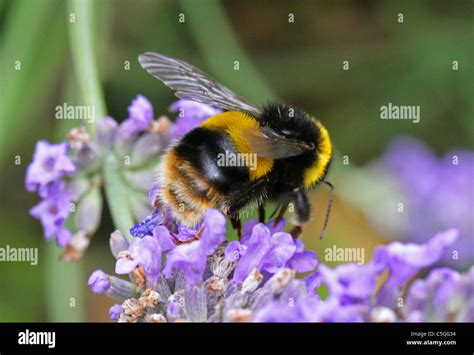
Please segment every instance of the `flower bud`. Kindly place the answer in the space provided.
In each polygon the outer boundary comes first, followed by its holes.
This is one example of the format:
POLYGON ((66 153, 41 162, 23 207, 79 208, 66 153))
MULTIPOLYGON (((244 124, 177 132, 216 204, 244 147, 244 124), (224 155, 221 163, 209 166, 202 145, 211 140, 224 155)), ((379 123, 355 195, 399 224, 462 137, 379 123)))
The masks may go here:
POLYGON ((98 294, 106 292, 110 287, 111 286, 110 282, 109 277, 106 273, 99 269, 99 270, 94 271, 90 277, 89 276, 88 284, 91 288, 94 293, 98 294))
POLYGON ((79 201, 88 190, 90 186, 90 181, 86 178, 79 175, 75 175, 74 178, 67 182, 65 186, 65 191, 66 193, 72 201, 79 201))
POLYGON ((113 118, 107 116, 103 118, 97 122, 96 131, 96 139, 100 149, 108 150, 112 147, 115 137, 118 124, 113 118))
POLYGON ((85 232, 90 235, 94 233, 99 226, 102 209, 102 199, 99 188, 93 187, 79 203, 76 218, 76 226, 81 230, 85 232))
POLYGON ((110 248, 115 258, 118 259, 119 255, 122 251, 126 251, 129 247, 129 243, 125 236, 118 230, 115 230, 111 235, 109 241, 110 248))
POLYGON ((136 297, 137 295, 136 289, 135 285, 130 282, 114 276, 109 276, 110 287, 105 291, 106 295, 113 299, 123 302, 127 299, 136 297))
POLYGON ((79 170, 99 168, 100 161, 100 157, 96 146, 94 142, 90 142, 92 143, 85 145, 80 149, 76 151, 75 161, 79 170))
POLYGON ((142 136, 138 138, 134 145, 132 149, 131 156, 131 165, 135 166, 140 165, 144 163, 152 158, 157 158, 158 154, 163 147, 163 139, 160 135, 152 133, 147 133, 142 136))
POLYGON ((124 120, 118 127, 116 133, 114 144, 114 148, 116 152, 117 152, 119 156, 124 156, 129 154, 133 146, 135 140, 138 133, 133 133, 132 135, 133 129, 132 131, 131 127, 134 123, 129 120, 124 120))
POLYGON ((109 316, 111 320, 116 321, 118 320, 122 311, 122 304, 116 304, 109 308, 109 316))
POLYGON ((138 189, 144 192, 149 192, 151 187, 152 187, 155 179, 155 172, 148 170, 143 170, 139 171, 125 171, 124 174, 125 179, 130 186, 134 188, 138 189))

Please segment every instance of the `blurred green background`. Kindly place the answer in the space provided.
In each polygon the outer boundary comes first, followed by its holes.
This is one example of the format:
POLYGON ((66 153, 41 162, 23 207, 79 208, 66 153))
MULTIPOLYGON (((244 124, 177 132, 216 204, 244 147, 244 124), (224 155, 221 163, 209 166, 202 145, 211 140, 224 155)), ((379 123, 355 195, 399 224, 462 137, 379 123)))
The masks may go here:
MULTIPOLYGON (((203 0, 199 1, 106 0, 93 2, 94 18, 89 19, 96 41, 100 76, 108 113, 119 121, 127 117, 127 107, 136 94, 143 94, 153 102, 156 116, 167 113, 167 109, 174 99, 173 93, 141 69, 137 61, 138 53, 156 51, 183 59, 203 69, 252 102, 261 103, 277 98, 298 106, 315 115, 328 127, 337 150, 332 176, 334 180, 380 155, 391 138, 406 133, 423 140, 437 153, 441 154, 455 147, 473 149, 474 136, 473 61, 473 1, 273 1, 255 0, 231 1, 203 0), (422 118, 419 124, 403 121, 383 121, 379 119, 380 106, 390 103, 422 106, 422 118), (342 167, 342 155, 350 156, 351 166, 342 167), (459 71, 452 71, 453 60, 459 61, 459 71), (235 59, 240 62, 240 71, 233 70, 235 59), (343 61, 349 61, 349 70, 343 70, 343 61), (130 70, 124 70, 125 61, 130 61, 130 70), (294 14, 294 23, 288 22, 289 14, 294 14), (180 13, 185 15, 185 23, 179 21, 180 13), (400 12, 404 21, 398 22, 400 12)), ((83 260, 72 264, 60 262, 55 244, 44 242, 39 222, 29 217, 28 210, 37 203, 37 196, 24 190, 24 175, 37 140, 59 141, 74 123, 54 119, 54 106, 82 102, 74 71, 69 32, 71 9, 65 0, 0 0, 0 85, 1 89, 0 122, 0 246, 39 247, 39 262, 36 267, 25 263, 0 263, 0 321, 90 321, 107 320, 107 309, 112 303, 103 296, 93 295, 87 287, 87 278, 97 267, 113 274, 114 260, 108 249, 108 236, 114 229, 108 211, 104 211, 104 220, 83 260), (21 70, 15 70, 16 60, 21 61, 21 70), (21 165, 14 164, 17 157, 21 157, 21 165)), ((368 253, 385 239, 365 218, 362 209, 337 196, 327 238, 322 242, 306 238, 305 242, 317 252, 330 242, 341 246, 364 246, 368 253)), ((324 210, 328 192, 323 189, 311 195, 318 211, 324 210)), ((318 236, 321 227, 318 221, 308 229, 318 236)))

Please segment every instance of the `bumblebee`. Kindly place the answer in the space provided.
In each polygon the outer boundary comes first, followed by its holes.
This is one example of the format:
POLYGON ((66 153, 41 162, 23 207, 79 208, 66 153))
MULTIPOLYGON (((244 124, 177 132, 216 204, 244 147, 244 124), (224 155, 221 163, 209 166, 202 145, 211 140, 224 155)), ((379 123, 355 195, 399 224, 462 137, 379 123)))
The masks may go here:
POLYGON ((260 222, 265 220, 265 202, 276 201, 279 211, 274 224, 281 220, 290 203, 294 203, 296 219, 291 233, 295 238, 301 234, 303 226, 310 220, 311 211, 307 191, 324 181, 332 190, 321 238, 327 226, 334 186, 325 180, 332 158, 332 145, 327 129, 316 119, 298 108, 279 103, 269 104, 261 109, 254 106, 197 68, 184 61, 151 52, 139 55, 139 61, 142 67, 174 91, 177 97, 203 103, 223 110, 223 112, 209 118, 172 145, 162 159, 158 168, 158 189, 155 207, 167 209, 177 221, 192 228, 202 221, 204 213, 209 208, 218 209, 230 218, 240 237, 241 233, 240 212, 251 205, 258 208, 260 222))

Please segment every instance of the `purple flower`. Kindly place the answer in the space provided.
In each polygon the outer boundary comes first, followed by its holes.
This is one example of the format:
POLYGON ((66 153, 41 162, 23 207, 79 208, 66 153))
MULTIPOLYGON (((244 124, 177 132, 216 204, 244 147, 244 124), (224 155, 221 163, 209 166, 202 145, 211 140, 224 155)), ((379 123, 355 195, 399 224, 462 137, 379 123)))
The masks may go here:
POLYGON ((153 233, 153 235, 157 240, 160 245, 161 249, 164 251, 169 251, 175 248, 177 246, 176 245, 169 231, 165 226, 158 225, 154 228, 153 233))
POLYGON ((147 217, 143 221, 139 223, 134 225, 130 230, 130 234, 135 237, 152 236, 154 228, 159 225, 163 223, 164 218, 157 209, 152 214, 147 217))
POLYGON ((242 243, 246 248, 245 253, 241 256, 234 273, 234 282, 242 282, 253 268, 271 273, 275 273, 280 268, 284 267, 287 261, 292 257, 296 250, 296 247, 290 234, 281 232, 271 235, 269 229, 263 224, 258 224, 253 227, 252 233, 249 238, 242 239, 242 243))
POLYGON ((316 253, 310 250, 304 250, 304 246, 303 242, 299 239, 295 240, 296 247, 296 251, 291 258, 287 261, 286 267, 296 270, 299 273, 303 273, 311 271, 316 267, 318 261, 316 253))
POLYGON ((319 304, 316 315, 316 321, 321 322, 360 322, 364 321, 364 316, 368 311, 368 307, 364 305, 358 304, 351 304, 341 305, 339 301, 336 297, 329 297, 319 304))
POLYGON ((253 268, 273 274, 281 268, 286 266, 300 272, 305 272, 313 270, 317 264, 317 258, 315 253, 311 251, 303 251, 304 245, 300 240, 294 241, 290 234, 282 232, 284 225, 284 221, 275 226, 273 220, 265 225, 252 220, 244 224, 243 235, 240 242, 236 241, 231 242, 227 247, 225 251, 226 258, 230 261, 239 260, 234 273, 234 282, 242 282, 253 268))
POLYGON ((352 263, 340 265, 334 269, 332 269, 324 265, 319 265, 319 270, 324 281, 328 288, 330 296, 338 299, 339 303, 343 306, 348 304, 367 303, 374 292, 378 273, 378 269, 373 264, 369 264, 361 266, 352 263))
POLYGON ((205 104, 200 103, 188 100, 181 99, 176 101, 171 105, 170 110, 172 112, 178 112, 178 116, 174 125, 171 130, 171 136, 174 138, 179 138, 198 126, 208 118, 222 112, 222 110, 214 108, 205 104))
POLYGON ((141 127, 141 130, 148 128, 150 124, 153 119, 153 108, 149 100, 145 97, 139 94, 136 99, 134 99, 128 109, 129 115, 129 119, 133 120, 137 125, 141 127))
MULTIPOLYGON (((319 321, 362 321, 366 320, 379 321, 394 321, 396 317, 397 298, 405 285, 421 268, 430 266, 439 260, 449 247, 457 238, 457 230, 448 230, 433 237, 428 243, 420 245, 395 242, 376 249, 373 261, 361 266, 354 264, 343 264, 335 268, 331 269, 324 265, 319 265, 319 271, 328 289, 329 297, 318 307, 319 321), (376 295, 376 283, 378 278, 387 268, 389 272, 389 276, 376 295)), ((410 290, 407 301, 408 319, 412 321, 418 321, 423 320, 424 314, 422 308, 428 296, 426 284, 415 281, 410 290)), ((308 289, 312 288, 311 284, 319 285, 319 274, 307 276, 308 289)))
POLYGON ((109 308, 109 316, 111 320, 116 321, 118 320, 122 311, 122 304, 116 304, 109 308))
POLYGON ((389 307, 393 306, 404 284, 412 277, 423 268, 433 265, 441 259, 443 255, 453 244, 457 240, 459 233, 457 229, 451 229, 434 236, 429 242, 420 245, 411 243, 403 244, 399 242, 393 242, 386 246, 377 248, 375 251, 374 259, 375 263, 379 269, 387 267, 390 273, 386 282, 382 287, 378 294, 378 300, 379 304, 389 307))
POLYGON ((473 277, 474 269, 472 266, 470 271, 463 275, 454 270, 447 268, 440 268, 432 270, 426 279, 417 280, 413 283, 408 291, 406 305, 404 311, 408 320, 419 321, 439 322, 446 321, 459 321, 470 322, 474 321, 474 279, 473 277))
POLYGON ((30 215, 40 220, 42 225, 44 234, 46 239, 49 240, 55 235, 57 236, 57 244, 62 247, 64 247, 72 236, 72 233, 62 225, 68 216, 71 200, 64 190, 64 183, 57 181, 48 186, 48 196, 38 203, 37 205, 30 209, 30 215))
POLYGON ((167 277, 171 277, 174 269, 182 270, 185 278, 191 285, 201 281, 207 263, 207 259, 225 239, 226 223, 225 217, 218 210, 209 210, 205 212, 204 221, 204 228, 199 240, 184 244, 179 245, 168 253, 164 273, 167 277))
POLYGON ((282 301, 273 301, 267 304, 263 307, 257 310, 252 320, 255 322, 312 322, 316 321, 316 317, 317 315, 316 310, 320 300, 314 297, 299 297, 295 299, 282 301))
POLYGON ((116 263, 115 270, 116 274, 126 274, 130 273, 138 266, 142 267, 146 277, 147 286, 153 286, 158 278, 161 268, 161 259, 162 249, 156 237, 146 236, 141 238, 135 238, 131 243, 128 250, 128 254, 118 259, 116 263))
POLYGON ((395 181, 401 190, 407 208, 410 212, 405 215, 405 219, 402 223, 398 223, 392 234, 407 234, 409 240, 416 242, 426 242, 430 236, 441 230, 456 227, 461 231, 458 239, 451 249, 459 251, 458 259, 445 257, 442 262, 460 269, 472 264, 474 257, 474 250, 471 246, 474 228, 474 219, 471 214, 474 209, 474 189, 471 184, 474 179, 474 152, 461 150, 448 152, 443 158, 436 157, 422 142, 410 137, 402 137, 395 140, 381 159, 380 165, 395 181))
POLYGON ((73 238, 73 233, 68 229, 64 227, 59 227, 56 233, 56 242, 59 247, 66 247, 71 239, 73 238))
POLYGON ((262 287, 262 293, 264 294, 266 290, 271 289, 274 293, 264 305, 255 307, 255 311, 252 320, 255 322, 314 322, 317 318, 317 310, 321 301, 320 297, 308 292, 305 281, 294 278, 295 272, 283 267, 262 287))
MULTIPOLYGON (((86 249, 90 239, 99 226, 102 213, 103 194, 102 188, 104 183, 110 183, 110 179, 103 175, 107 170, 101 169, 101 162, 111 167, 122 177, 123 191, 127 198, 128 207, 134 218, 141 221, 149 212, 149 207, 146 201, 146 192, 153 183, 153 167, 164 147, 170 141, 168 131, 170 121, 164 118, 154 121, 153 108, 151 104, 145 97, 138 95, 132 102, 128 110, 128 118, 120 125, 111 117, 101 118, 97 123, 95 135, 90 134, 84 126, 73 128, 67 135, 67 142, 54 145, 44 141, 38 141, 32 162, 28 166, 25 178, 25 186, 28 191, 38 191, 43 200, 30 210, 30 214, 41 221, 46 238, 50 239, 55 236, 59 246, 68 248, 63 255, 64 260, 78 259, 86 249), (77 209, 74 214, 74 226, 71 230, 64 228, 64 223, 70 214, 69 208, 72 202, 77 203, 77 209)), ((132 234, 139 237, 152 236, 154 227, 161 224, 172 227, 174 222, 163 224, 167 216, 154 215, 132 228, 132 234)), ((120 247, 114 246, 114 253, 120 247)))
MULTIPOLYGON (((246 221, 242 229, 242 234, 241 243, 245 243, 247 239, 251 236, 253 229, 256 225, 260 223, 258 220, 254 219, 249 219, 251 220, 246 221)), ((286 225, 286 221, 283 217, 283 219, 279 221, 279 223, 275 225, 275 221, 274 220, 268 221, 265 225, 268 229, 272 235, 279 232, 284 232, 284 229, 286 225)), ((300 244, 297 244, 299 251, 300 244)))
MULTIPOLYGON (((153 225, 152 234, 136 238, 125 252, 119 235, 114 234, 114 255, 119 254, 115 272, 124 274, 133 273, 139 265, 146 276, 147 285, 155 290, 141 288, 138 296, 135 286, 127 281, 109 275, 106 293, 109 297, 125 301, 128 307, 116 308, 121 322, 152 321, 204 321, 307 322, 391 322, 395 321, 452 320, 469 321, 474 318, 474 267, 464 276, 450 269, 434 270, 426 280, 415 281, 407 294, 405 307, 399 309, 394 301, 408 281, 422 268, 437 262, 456 239, 457 230, 448 230, 433 237, 431 241, 422 245, 394 243, 376 249, 374 260, 365 265, 343 264, 333 269, 324 265, 304 279, 295 279, 296 272, 313 269, 317 263, 316 255, 305 251, 302 241, 292 239, 288 233, 282 232, 284 224, 273 227, 273 221, 265 225, 252 220, 244 226, 241 241, 225 242, 226 218, 217 210, 208 210, 205 215, 204 226, 199 240, 176 245, 176 239, 184 240, 195 236, 196 230, 178 225, 177 235, 173 235, 164 224, 153 225), (378 294, 376 285, 380 275, 388 270, 390 275, 378 294), (324 281, 329 295, 323 301, 315 292, 324 281), (137 313, 127 311, 139 304, 146 307, 136 309, 137 313), (165 265, 160 274, 162 259, 165 265)), ((139 287, 143 281, 135 278, 131 278, 139 287)))
POLYGON ((150 127, 152 123, 153 117, 153 109, 151 103, 144 96, 138 95, 136 99, 134 99, 128 109, 129 117, 121 123, 118 129, 118 145, 127 143, 135 138, 137 134, 144 131, 150 127))
POLYGON ((31 192, 35 191, 40 187, 40 195, 45 198, 47 185, 52 182, 61 178, 67 174, 75 173, 76 168, 73 162, 68 156, 68 148, 66 143, 54 144, 50 144, 46 141, 38 141, 36 145, 33 161, 29 165, 27 169, 25 185, 27 190, 31 192))
POLYGON ((89 276, 88 284, 91 288, 94 293, 98 294, 106 292, 110 287, 111 286, 110 282, 109 277, 106 273, 99 269, 99 270, 94 271, 90 277, 89 276))
POLYGON ((308 292, 310 295, 314 294, 316 290, 320 287, 324 280, 323 279, 320 272, 315 272, 311 274, 310 274, 304 278, 308 292))
POLYGON ((239 260, 241 255, 244 255, 247 249, 247 246, 242 244, 238 241, 234 240, 229 243, 226 248, 224 252, 226 259, 230 262, 239 260))

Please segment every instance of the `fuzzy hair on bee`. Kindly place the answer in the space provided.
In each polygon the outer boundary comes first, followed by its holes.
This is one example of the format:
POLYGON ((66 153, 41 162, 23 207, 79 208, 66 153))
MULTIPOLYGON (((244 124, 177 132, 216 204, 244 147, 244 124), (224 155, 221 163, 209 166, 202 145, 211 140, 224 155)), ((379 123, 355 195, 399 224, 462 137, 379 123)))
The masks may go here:
POLYGON ((178 97, 199 102, 222 109, 222 113, 210 117, 199 126, 190 131, 171 146, 163 157, 158 168, 158 190, 156 200, 159 207, 170 212, 175 219, 186 226, 194 227, 201 222, 205 211, 210 208, 218 209, 231 218, 232 224, 240 233, 240 213, 250 206, 257 206, 261 222, 265 217, 264 205, 268 201, 275 201, 280 207, 276 221, 281 220, 290 202, 295 206, 295 226, 291 232, 294 237, 298 236, 311 216, 311 208, 306 192, 322 182, 332 188, 322 236, 326 230, 332 199, 333 185, 325 180, 332 158, 332 146, 328 131, 321 122, 298 108, 280 103, 271 103, 260 109, 251 104, 197 68, 181 60, 150 52, 139 55, 139 61, 143 68, 173 90, 178 97), (223 161, 224 156, 230 158, 223 161))

